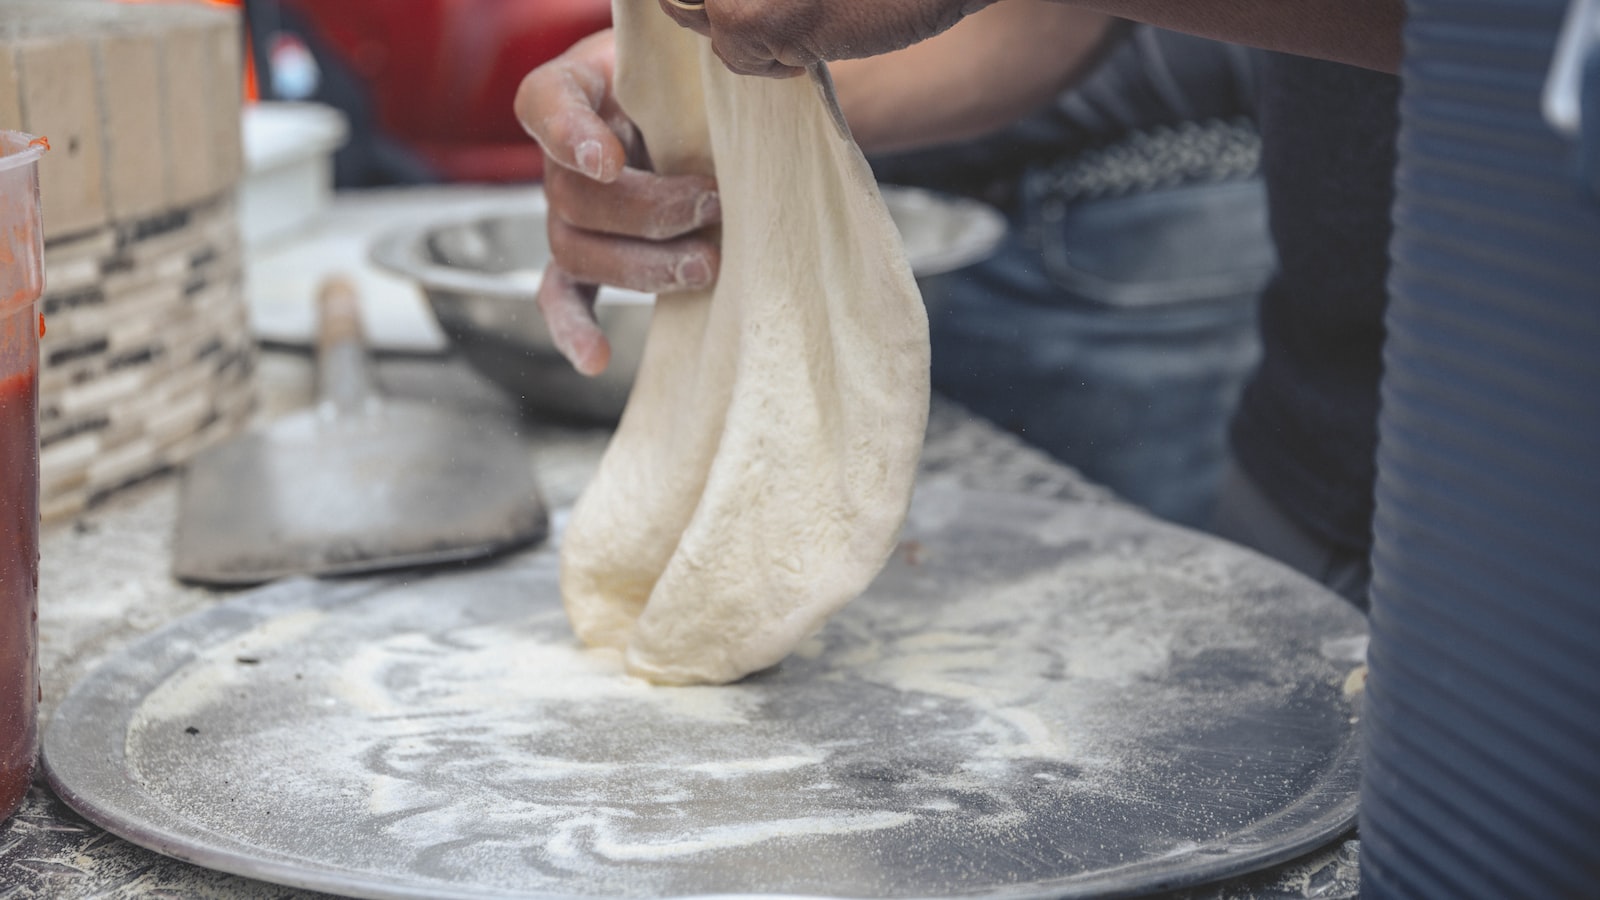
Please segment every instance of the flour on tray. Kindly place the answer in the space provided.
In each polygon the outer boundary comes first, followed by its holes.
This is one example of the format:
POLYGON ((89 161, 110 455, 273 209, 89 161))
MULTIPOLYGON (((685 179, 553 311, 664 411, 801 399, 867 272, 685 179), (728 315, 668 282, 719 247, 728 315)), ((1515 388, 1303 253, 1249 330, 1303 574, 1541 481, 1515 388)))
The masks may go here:
POLYGON ((633 896, 745 892, 892 895, 911 888, 931 897, 1050 877, 1206 844, 1276 789, 1227 761, 1241 722, 1256 743, 1278 739, 1259 725, 1295 705, 1327 703, 1326 728, 1349 728, 1339 688, 1349 666, 1323 650, 1328 640, 1354 642, 1360 629, 1320 628, 1328 639, 1296 644, 1293 630, 1323 612, 1250 557, 1232 550, 1197 553, 1198 539, 1108 511, 1055 519, 1040 540, 1026 519, 964 532, 972 507, 944 502, 913 509, 921 554, 892 564, 871 591, 778 667, 721 687, 657 687, 627 675, 616 651, 583 649, 570 633, 555 590, 555 557, 547 551, 501 566, 384 585, 363 596, 267 617, 210 644, 145 695, 126 737, 129 764, 148 793, 217 840, 413 885, 471 883, 493 890, 633 896), (1155 810, 1165 836, 1134 851, 1108 840, 1101 823, 1133 821, 1155 810), (1215 740, 1218 755, 1196 757, 1191 744, 1215 740))

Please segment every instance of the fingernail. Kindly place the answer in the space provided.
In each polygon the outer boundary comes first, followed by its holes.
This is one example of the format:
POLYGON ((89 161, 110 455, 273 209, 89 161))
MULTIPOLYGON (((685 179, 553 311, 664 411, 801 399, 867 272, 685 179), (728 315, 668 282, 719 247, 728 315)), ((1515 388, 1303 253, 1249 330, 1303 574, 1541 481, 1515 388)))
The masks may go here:
POLYGON ((718 219, 720 215, 720 197, 718 192, 713 190, 702 194, 696 201, 695 214, 695 222, 697 226, 703 226, 718 219))
POLYGON ((575 160, 580 172, 591 179, 598 180, 602 177, 603 151, 599 141, 589 140, 580 143, 575 152, 575 160))
POLYGON ((679 262, 676 269, 676 278, 679 284, 686 288, 700 288, 709 284, 711 280, 711 273, 710 266, 704 258, 698 255, 693 255, 679 262))

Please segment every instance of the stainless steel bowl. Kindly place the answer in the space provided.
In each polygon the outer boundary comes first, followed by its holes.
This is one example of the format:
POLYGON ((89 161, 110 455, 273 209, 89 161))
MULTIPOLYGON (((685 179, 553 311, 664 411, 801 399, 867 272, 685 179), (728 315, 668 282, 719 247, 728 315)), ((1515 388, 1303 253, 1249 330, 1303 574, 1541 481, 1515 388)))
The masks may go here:
MULTIPOLYGON (((641 356, 653 302, 651 295, 608 288, 599 293, 595 312, 613 347, 611 363, 605 374, 592 378, 578 375, 556 351, 533 300, 549 257, 545 228, 547 210, 541 193, 510 207, 479 212, 471 218, 410 227, 386 235, 375 243, 371 256, 377 265, 418 282, 445 333, 473 367, 520 399, 531 412, 595 421, 613 421, 620 415, 641 356)), ((976 202, 913 189, 884 188, 884 199, 904 240, 913 271, 919 278, 954 270, 984 259, 1005 235, 1005 219, 992 208, 976 202)))

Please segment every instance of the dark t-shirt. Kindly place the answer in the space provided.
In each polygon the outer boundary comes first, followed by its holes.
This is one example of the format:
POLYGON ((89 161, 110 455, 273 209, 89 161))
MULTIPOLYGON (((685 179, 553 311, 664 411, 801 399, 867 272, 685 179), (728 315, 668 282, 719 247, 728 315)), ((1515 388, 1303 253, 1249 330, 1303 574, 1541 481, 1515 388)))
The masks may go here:
POLYGON ((1137 131, 1210 119, 1231 120, 1254 115, 1257 53, 1240 47, 1137 24, 1121 32, 1086 79, 1027 117, 987 136, 955 144, 874 157, 871 164, 881 181, 932 187, 942 191, 983 197, 1002 206, 1008 205, 1025 169, 1067 159, 1087 149, 1114 143, 1137 131))
POLYGON ((1399 84, 1397 77, 1342 65, 1280 54, 1264 55, 1258 113, 1271 224, 1281 269, 1266 290, 1261 303, 1262 365, 1247 386, 1232 427, 1233 448, 1241 466, 1285 512, 1317 536, 1358 553, 1370 546, 1378 403, 1395 154, 1399 84))

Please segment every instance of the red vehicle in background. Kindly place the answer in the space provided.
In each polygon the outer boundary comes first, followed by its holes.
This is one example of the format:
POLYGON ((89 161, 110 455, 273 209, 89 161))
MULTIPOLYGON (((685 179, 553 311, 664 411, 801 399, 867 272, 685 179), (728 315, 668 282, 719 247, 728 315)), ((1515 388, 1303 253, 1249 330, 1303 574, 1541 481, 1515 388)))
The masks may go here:
POLYGON ((507 182, 535 179, 541 175, 541 154, 516 121, 511 106, 519 83, 529 70, 564 51, 580 38, 610 26, 610 0, 244 0, 262 99, 313 100, 341 108, 351 120, 352 142, 334 161, 340 187, 443 181, 507 182))

